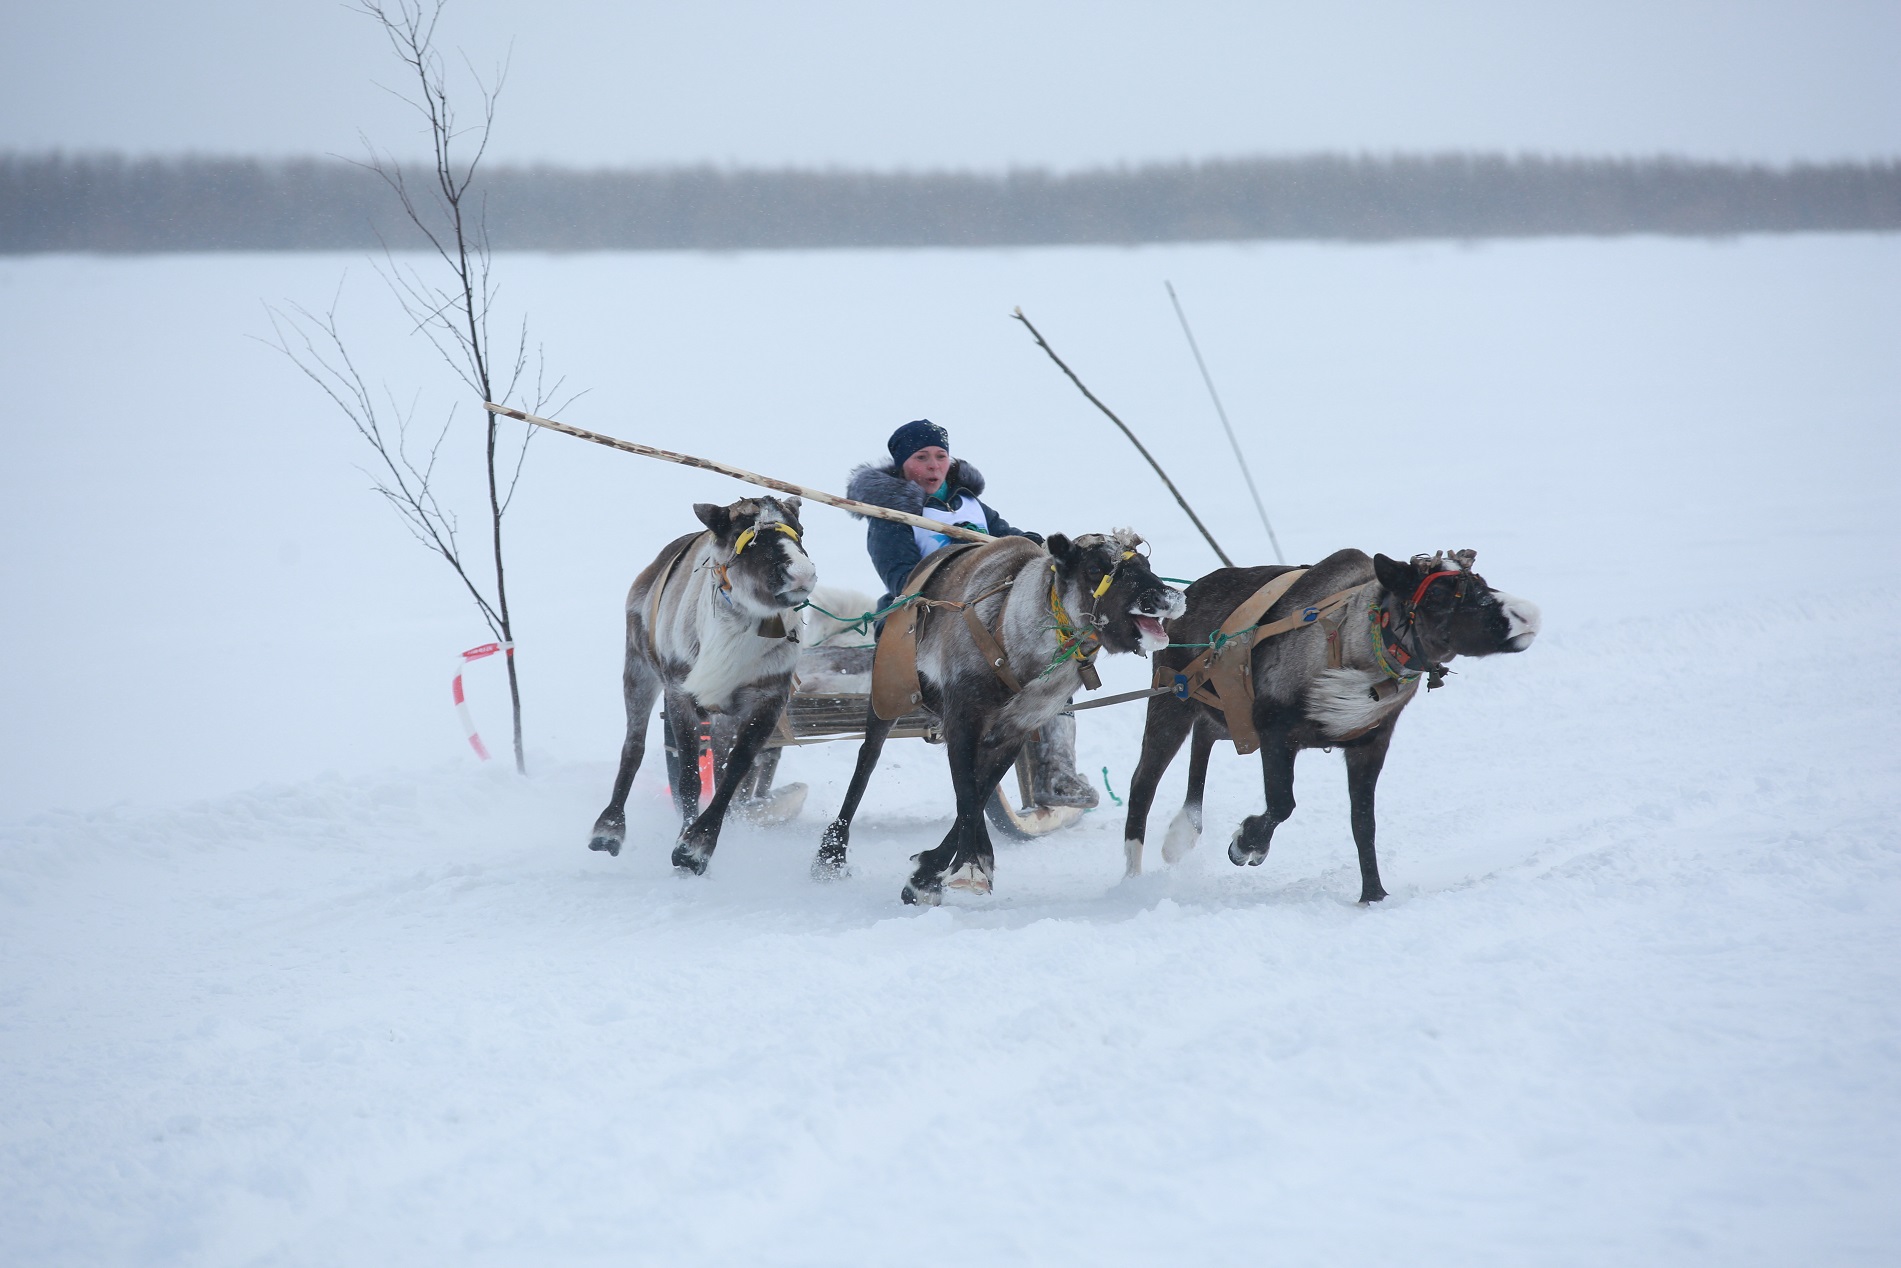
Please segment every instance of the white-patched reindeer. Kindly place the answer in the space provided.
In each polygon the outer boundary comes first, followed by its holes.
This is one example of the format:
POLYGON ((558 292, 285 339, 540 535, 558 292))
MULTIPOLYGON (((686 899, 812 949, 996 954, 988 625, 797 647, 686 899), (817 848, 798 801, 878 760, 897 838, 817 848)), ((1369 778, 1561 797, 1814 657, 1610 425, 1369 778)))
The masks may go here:
POLYGON ((672 541, 636 579, 627 598, 624 688, 628 726, 613 791, 592 832, 589 848, 618 855, 626 834, 625 804, 644 754, 649 720, 656 699, 663 698, 681 754, 673 792, 684 824, 671 857, 675 867, 702 874, 715 848, 727 808, 786 705, 798 652, 795 612, 816 586, 816 569, 801 545, 800 498, 756 497, 721 506, 697 503, 693 510, 705 528, 672 541), (723 714, 735 724, 732 751, 709 804, 700 811, 699 723, 723 714))

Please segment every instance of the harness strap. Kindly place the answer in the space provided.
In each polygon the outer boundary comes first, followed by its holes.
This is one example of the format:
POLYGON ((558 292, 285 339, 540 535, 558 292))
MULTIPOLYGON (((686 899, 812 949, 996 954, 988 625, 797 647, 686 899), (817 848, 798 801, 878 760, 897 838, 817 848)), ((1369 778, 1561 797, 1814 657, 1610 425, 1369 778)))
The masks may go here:
MULTIPOLYGON (((1272 578, 1231 613, 1205 651, 1175 676, 1171 689, 1180 699, 1196 701, 1220 709, 1238 754, 1247 754, 1258 750, 1260 742, 1253 720, 1252 651, 1260 642, 1332 617, 1369 583, 1364 583, 1332 594, 1285 617, 1262 625, 1256 623, 1308 570, 1295 569, 1272 578)), ((1328 627, 1330 666, 1338 654, 1338 621, 1328 627)), ((1158 665, 1158 680, 1167 672, 1158 665)))
POLYGON ((1455 578, 1462 576, 1462 571, 1456 570, 1441 570, 1430 574, 1421 580, 1409 602, 1409 609, 1415 609, 1424 596, 1426 591, 1434 582, 1448 577, 1455 578))
POLYGON ((1254 696, 1251 665, 1253 645, 1261 638, 1273 636, 1253 628, 1259 620, 1308 570, 1293 569, 1273 577, 1233 611, 1221 626, 1219 645, 1204 656, 1205 674, 1222 710, 1237 753, 1246 755, 1259 749, 1259 738, 1253 720, 1254 696))
POLYGON ((1418 606, 1430 586, 1438 580, 1449 578, 1463 579, 1467 574, 1462 570, 1441 570, 1430 574, 1421 580, 1407 606, 1404 628, 1395 632, 1400 641, 1389 648, 1376 648, 1376 657, 1390 675, 1393 669, 1386 662, 1386 650, 1400 650, 1403 659, 1416 659, 1428 676, 1428 691, 1441 686, 1449 670, 1444 664, 1434 663, 1426 656, 1417 622, 1418 606), (1411 636, 1412 647, 1410 653, 1404 652, 1404 640, 1407 635, 1411 636))
MULTIPOLYGON (((742 531, 736 540, 732 554, 736 560, 757 538, 761 526, 756 524, 742 531)), ((782 522, 774 522, 764 525, 767 530, 780 532, 793 538, 794 542, 800 541, 800 533, 789 524, 782 522)))
POLYGON ((657 635, 657 622, 661 599, 672 576, 683 558, 712 535, 709 529, 684 540, 666 564, 651 590, 646 623, 650 652, 656 665, 660 663, 657 635))
POLYGON ((1288 570, 1270 579, 1232 611, 1219 629, 1227 639, 1233 639, 1256 624, 1265 613, 1307 572, 1306 568, 1288 570))
POLYGON ((1327 650, 1327 668, 1332 669, 1344 668, 1344 648, 1341 636, 1346 616, 1345 605, 1343 604, 1331 614, 1322 618, 1320 622, 1325 633, 1327 650))
MULTIPOLYGON (((1060 600, 1054 573, 1056 565, 1052 562, 1049 600, 1052 617, 1056 623, 1059 645, 1055 660, 1045 673, 1050 672, 1065 659, 1075 659, 1078 663, 1079 677, 1085 689, 1093 691, 1101 687, 1100 676, 1093 663, 1101 645, 1099 636, 1092 632, 1078 631, 1060 600), (1085 641, 1093 641, 1095 646, 1085 653, 1080 650, 1085 641)), ((1099 599, 1113 579, 1113 569, 1093 593, 1099 599)), ((1133 551, 1124 553, 1124 558, 1133 557, 1133 551)))
POLYGON ((977 614, 976 607, 982 600, 1008 589, 1013 580, 963 604, 942 603, 943 605, 961 607, 963 619, 972 638, 996 675, 1013 696, 1022 690, 1021 684, 1009 667, 1007 653, 998 639, 977 614))
POLYGON ((921 702, 921 687, 916 666, 916 633, 922 614, 920 602, 915 599, 931 576, 947 562, 984 543, 958 543, 940 548, 914 567, 897 602, 902 605, 887 618, 877 643, 872 673, 872 708, 878 719, 889 721, 898 719, 921 702))

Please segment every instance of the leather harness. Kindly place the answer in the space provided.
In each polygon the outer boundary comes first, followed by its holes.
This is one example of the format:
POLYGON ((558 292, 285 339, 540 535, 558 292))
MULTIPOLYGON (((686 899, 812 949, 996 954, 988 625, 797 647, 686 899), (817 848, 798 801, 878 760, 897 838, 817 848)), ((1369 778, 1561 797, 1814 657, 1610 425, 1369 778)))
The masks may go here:
POLYGON ((917 632, 926 609, 941 607, 960 611, 969 634, 990 668, 1013 696, 1022 690, 1022 684, 1010 668, 1006 648, 977 614, 977 604, 1012 587, 1015 577, 964 602, 919 597, 925 584, 941 567, 967 552, 992 543, 958 543, 937 549, 912 571, 898 600, 903 605, 888 617, 877 643, 872 674, 872 707, 878 719, 890 721, 898 718, 921 704, 922 691, 917 669, 917 632))
POLYGON ((669 560, 651 590, 646 623, 649 646, 655 663, 660 663, 657 639, 657 622, 661 599, 673 573, 682 559, 705 539, 713 536, 709 530, 685 539, 669 560))
POLYGON ((1329 667, 1339 667, 1342 655, 1338 636, 1343 610, 1351 597, 1370 583, 1364 583, 1332 594, 1285 617, 1262 625, 1256 623, 1308 570, 1295 568, 1272 578, 1231 612, 1205 649, 1180 671, 1171 672, 1157 664, 1155 685, 1149 694, 1172 693, 1180 699, 1203 703, 1221 711, 1238 754, 1257 752, 1261 742, 1253 721, 1254 696, 1251 661, 1253 648, 1261 641, 1321 621, 1327 630, 1329 667))

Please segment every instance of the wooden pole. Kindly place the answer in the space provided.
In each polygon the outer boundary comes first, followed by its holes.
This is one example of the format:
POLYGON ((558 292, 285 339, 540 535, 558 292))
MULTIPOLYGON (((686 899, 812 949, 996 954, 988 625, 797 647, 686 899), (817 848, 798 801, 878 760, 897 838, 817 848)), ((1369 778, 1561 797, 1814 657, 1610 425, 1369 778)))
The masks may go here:
POLYGON ((1277 562, 1283 565, 1286 561, 1245 458, 1198 346, 1182 307, 1171 282, 1165 279, 1165 287, 1221 422, 1276 556, 1277 562))
POLYGON ((1011 315, 1028 329, 1036 342, 1083 394, 1089 400, 1121 430, 1156 473, 1211 547, 1224 566, 1232 568, 1234 563, 1215 540, 1210 532, 1160 465, 1128 426, 1084 385, 1080 379, 1055 352, 1019 307, 1011 315))
POLYGON ((793 495, 866 516, 904 524, 965 541, 986 542, 994 540, 989 535, 939 521, 827 493, 823 491, 761 475, 727 464, 623 440, 492 403, 485 403, 485 409, 494 414, 512 418, 629 453, 711 471, 757 486, 793 495))

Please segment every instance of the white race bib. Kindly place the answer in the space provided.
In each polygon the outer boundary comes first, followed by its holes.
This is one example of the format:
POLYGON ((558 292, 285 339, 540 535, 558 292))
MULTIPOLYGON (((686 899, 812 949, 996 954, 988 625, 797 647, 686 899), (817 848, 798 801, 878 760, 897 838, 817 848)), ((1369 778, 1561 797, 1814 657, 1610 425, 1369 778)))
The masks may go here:
MULTIPOLYGON (((924 517, 948 524, 963 524, 974 526, 978 532, 984 532, 987 521, 982 505, 977 498, 966 495, 954 507, 946 509, 927 503, 921 512, 924 517)), ((947 535, 914 526, 913 535, 922 556, 928 556, 953 540, 947 535)))

